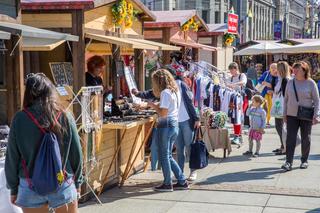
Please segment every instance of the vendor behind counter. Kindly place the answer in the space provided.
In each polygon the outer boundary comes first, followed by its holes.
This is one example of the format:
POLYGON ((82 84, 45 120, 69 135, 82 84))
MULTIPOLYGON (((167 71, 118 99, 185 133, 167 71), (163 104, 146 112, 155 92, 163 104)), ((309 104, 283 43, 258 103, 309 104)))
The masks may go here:
POLYGON ((86 86, 103 86, 103 81, 101 77, 102 74, 105 69, 106 63, 104 59, 100 56, 94 56, 90 58, 89 57, 87 64, 87 69, 88 71, 86 73, 86 86))

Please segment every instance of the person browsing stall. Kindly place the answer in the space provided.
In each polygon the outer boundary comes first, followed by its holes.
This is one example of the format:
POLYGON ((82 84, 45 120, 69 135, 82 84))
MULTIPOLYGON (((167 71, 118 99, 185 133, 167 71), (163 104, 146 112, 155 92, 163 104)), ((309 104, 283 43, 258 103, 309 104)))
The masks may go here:
MULTIPOLYGON (((240 92, 245 86, 247 82, 247 78, 245 74, 241 73, 240 73, 238 64, 234 62, 228 66, 231 76, 227 85, 228 87, 240 92)), ((235 123, 233 124, 234 130, 234 134, 235 136, 233 140, 232 139, 232 143, 239 145, 241 144, 240 140, 241 136, 241 123, 235 123)), ((249 100, 245 99, 242 107, 243 111, 245 111, 248 105, 248 101, 249 100)))
POLYGON ((178 117, 179 109, 181 101, 181 96, 177 85, 171 73, 164 69, 160 69, 153 73, 152 78, 152 82, 153 92, 156 97, 160 99, 160 103, 147 102, 151 108, 155 109, 159 116, 158 120, 157 129, 157 140, 159 151, 159 159, 161 163, 164 179, 163 183, 159 186, 154 188, 155 191, 166 192, 170 192, 176 190, 188 189, 189 187, 184 174, 172 155, 173 146, 176 141, 178 134, 179 130, 178 121, 178 117), (171 171, 173 172, 177 180, 177 183, 173 185, 172 182, 171 171))
POLYGON ((265 98, 267 105, 267 119, 266 121, 268 126, 270 126, 271 114, 272 103, 273 91, 275 86, 277 82, 277 65, 276 63, 272 63, 270 66, 270 67, 269 71, 264 72, 263 74, 257 82, 265 86, 261 94, 262 97, 265 98))

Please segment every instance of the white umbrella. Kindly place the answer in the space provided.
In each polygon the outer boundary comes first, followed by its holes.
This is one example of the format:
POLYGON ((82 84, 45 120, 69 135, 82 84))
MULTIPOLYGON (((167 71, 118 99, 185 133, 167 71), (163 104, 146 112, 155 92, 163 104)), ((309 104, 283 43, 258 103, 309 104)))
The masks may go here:
POLYGON ((249 55, 260 55, 265 54, 265 55, 269 54, 282 53, 286 50, 285 49, 289 48, 290 46, 283 44, 270 41, 264 41, 262 42, 248 47, 234 53, 234 55, 238 56, 249 55))
POLYGON ((306 43, 293 46, 289 46, 291 47, 285 49, 284 52, 285 53, 291 54, 302 53, 320 53, 320 40, 316 41, 306 43))

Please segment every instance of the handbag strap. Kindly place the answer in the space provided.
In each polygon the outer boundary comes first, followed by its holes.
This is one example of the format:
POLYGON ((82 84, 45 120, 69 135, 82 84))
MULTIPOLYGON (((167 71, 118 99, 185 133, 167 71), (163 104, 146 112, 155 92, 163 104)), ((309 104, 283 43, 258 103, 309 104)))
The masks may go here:
POLYGON ((296 99, 299 104, 299 100, 296 88, 295 80, 293 80, 293 85, 296 98, 296 99))
POLYGON ((201 127, 198 127, 195 132, 194 137, 193 135, 193 140, 191 141, 196 142, 198 140, 199 140, 203 139, 203 135, 204 135, 202 130, 201 127), (200 137, 199 135, 200 133, 200 137))

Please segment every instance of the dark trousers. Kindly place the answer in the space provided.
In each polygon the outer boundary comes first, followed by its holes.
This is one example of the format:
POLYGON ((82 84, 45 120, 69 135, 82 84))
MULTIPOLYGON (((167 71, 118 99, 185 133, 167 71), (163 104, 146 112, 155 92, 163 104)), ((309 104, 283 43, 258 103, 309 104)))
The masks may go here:
POLYGON ((311 139, 312 121, 301 120, 296 117, 288 116, 287 119, 287 131, 286 152, 286 161, 291 164, 292 164, 293 161, 296 144, 298 131, 300 127, 301 139, 301 154, 302 152, 301 162, 307 162, 308 160, 310 149, 311 139))
POLYGON ((283 119, 281 118, 275 118, 275 127, 278 134, 280 138, 281 146, 282 150, 284 147, 283 141, 282 139, 283 123, 283 119))

